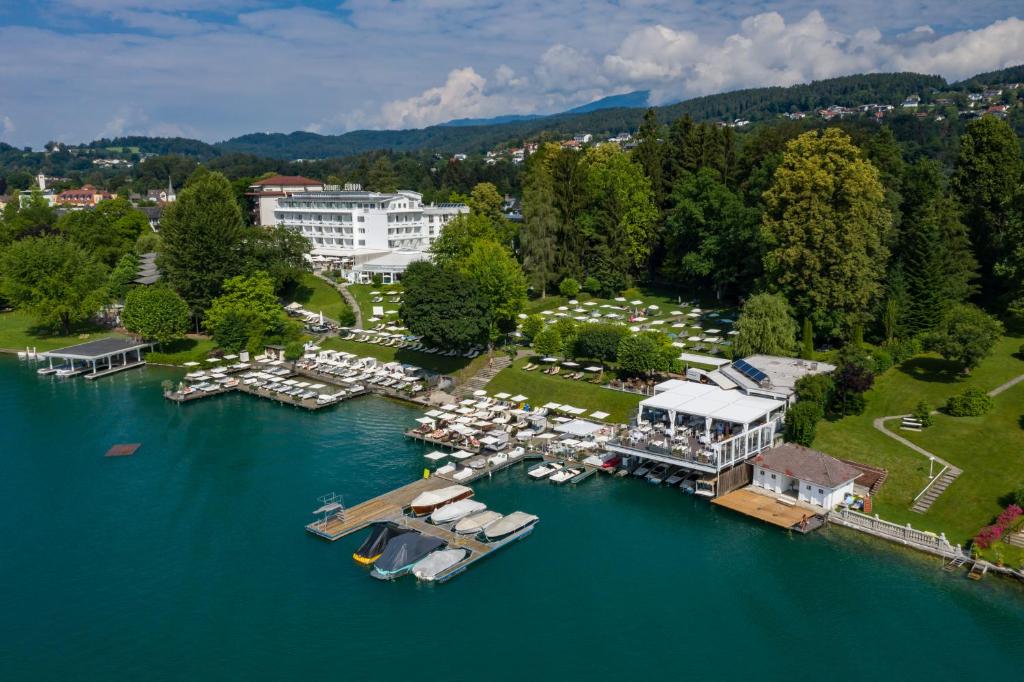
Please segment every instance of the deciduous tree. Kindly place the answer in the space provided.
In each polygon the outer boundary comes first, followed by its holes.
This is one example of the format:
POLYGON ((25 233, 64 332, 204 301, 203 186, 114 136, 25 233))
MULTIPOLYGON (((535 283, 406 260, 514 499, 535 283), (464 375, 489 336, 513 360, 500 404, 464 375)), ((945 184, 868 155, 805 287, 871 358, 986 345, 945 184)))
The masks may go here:
POLYGON ((734 352, 739 357, 758 354, 790 356, 796 348, 796 324, 791 314, 789 305, 783 296, 777 294, 761 293, 753 296, 745 303, 734 327, 738 333, 734 339, 734 352))
POLYGON ((989 354, 1004 330, 1003 323, 972 304, 959 304, 949 308, 937 327, 926 339, 926 346, 943 357, 960 365, 965 375, 977 367, 989 354))
POLYGON ((128 294, 122 314, 122 321, 126 329, 137 334, 148 340, 152 340, 162 344, 184 336, 189 330, 189 311, 187 303, 169 287, 162 285, 136 287, 128 294))

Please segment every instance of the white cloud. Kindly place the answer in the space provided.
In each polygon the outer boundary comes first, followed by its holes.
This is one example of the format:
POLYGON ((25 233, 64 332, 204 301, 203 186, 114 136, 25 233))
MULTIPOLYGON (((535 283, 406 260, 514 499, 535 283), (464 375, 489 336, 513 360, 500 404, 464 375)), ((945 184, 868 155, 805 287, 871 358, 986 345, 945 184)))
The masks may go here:
POLYGON ((513 112, 516 107, 513 101, 501 94, 492 95, 486 92, 487 80, 470 67, 450 71, 444 85, 427 89, 419 95, 407 99, 388 102, 382 108, 381 118, 384 127, 400 129, 422 127, 462 117, 486 117, 513 112))
POLYGON ((4 115, 0 120, 0 124, 2 124, 3 137, 7 138, 16 131, 16 127, 13 121, 10 116, 4 115))

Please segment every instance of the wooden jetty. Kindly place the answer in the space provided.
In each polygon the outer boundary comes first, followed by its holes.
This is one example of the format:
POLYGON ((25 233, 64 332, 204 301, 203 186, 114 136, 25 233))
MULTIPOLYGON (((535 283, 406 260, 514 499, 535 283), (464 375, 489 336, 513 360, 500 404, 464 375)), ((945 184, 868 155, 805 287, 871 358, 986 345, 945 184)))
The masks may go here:
POLYGON ((772 524, 784 528, 805 533, 823 526, 823 520, 814 512, 793 504, 787 504, 769 495, 760 493, 748 488, 742 488, 713 499, 712 503, 772 524))
POLYGON ((457 534, 452 531, 453 523, 442 526, 432 524, 424 517, 407 516, 405 512, 414 498, 423 492, 437 489, 451 485, 451 481, 439 476, 418 480, 349 508, 344 508, 333 494, 320 499, 325 502, 319 511, 325 516, 305 526, 307 532, 332 542, 364 529, 375 523, 388 522, 443 540, 449 548, 467 549, 467 555, 463 560, 437 575, 434 581, 442 583, 463 572, 469 565, 486 557, 498 549, 529 535, 533 529, 532 525, 498 542, 484 543, 471 536, 457 534))

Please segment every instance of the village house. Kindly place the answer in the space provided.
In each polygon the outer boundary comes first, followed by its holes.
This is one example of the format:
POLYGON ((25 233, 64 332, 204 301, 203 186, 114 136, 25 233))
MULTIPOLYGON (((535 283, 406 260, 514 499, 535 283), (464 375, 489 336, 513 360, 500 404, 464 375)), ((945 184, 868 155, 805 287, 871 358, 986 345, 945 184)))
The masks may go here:
POLYGON ((843 503, 847 495, 854 495, 854 481, 862 474, 861 470, 826 454, 797 444, 785 443, 762 452, 753 459, 753 485, 777 494, 789 496, 799 501, 829 510, 843 503))
POLYGON ((55 200, 56 205, 75 207, 93 207, 101 201, 116 198, 116 194, 113 194, 104 190, 100 190, 87 183, 86 185, 78 189, 71 189, 65 190, 56 195, 55 200))
POLYGON ((250 185, 246 196, 252 197, 254 201, 254 213, 253 220, 257 225, 269 226, 277 224, 274 214, 278 199, 299 192, 314 192, 324 190, 324 185, 319 181, 301 176, 291 176, 276 175, 257 181, 250 185))

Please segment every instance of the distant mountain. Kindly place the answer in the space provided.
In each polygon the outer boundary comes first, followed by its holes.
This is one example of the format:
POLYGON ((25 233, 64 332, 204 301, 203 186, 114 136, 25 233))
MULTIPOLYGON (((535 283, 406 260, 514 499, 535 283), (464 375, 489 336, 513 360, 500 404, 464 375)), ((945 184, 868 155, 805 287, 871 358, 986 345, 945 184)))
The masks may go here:
POLYGON ((605 97, 584 105, 568 110, 563 114, 581 114, 605 109, 620 108, 645 108, 649 106, 649 101, 650 91, 646 90, 641 90, 622 94, 605 97))
MULTIPOLYGON (((193 140, 133 137, 93 142, 93 147, 132 146, 145 153, 174 153, 203 158, 231 153, 241 153, 282 160, 342 157, 388 148, 397 152, 428 150, 444 153, 472 153, 485 151, 499 144, 537 137, 543 133, 558 137, 586 131, 598 136, 634 130, 639 126, 649 96, 645 90, 605 98, 560 114, 544 116, 511 116, 492 119, 464 119, 426 128, 395 131, 358 130, 338 135, 322 135, 305 132, 248 134, 211 145, 193 140)), ((699 97, 655 109, 660 122, 668 123, 684 115, 700 120, 726 121, 741 118, 753 121, 771 118, 793 111, 810 111, 833 104, 848 106, 870 103, 898 103, 909 94, 951 89, 942 77, 912 73, 887 73, 848 76, 785 87, 753 88, 699 97)), ((991 83, 1024 80, 1024 66, 969 78, 961 83, 991 83)))
POLYGON ((548 116, 540 114, 532 115, 506 115, 489 118, 470 118, 454 119, 438 125, 444 127, 461 127, 474 126, 497 125, 509 123, 535 120, 548 116))

